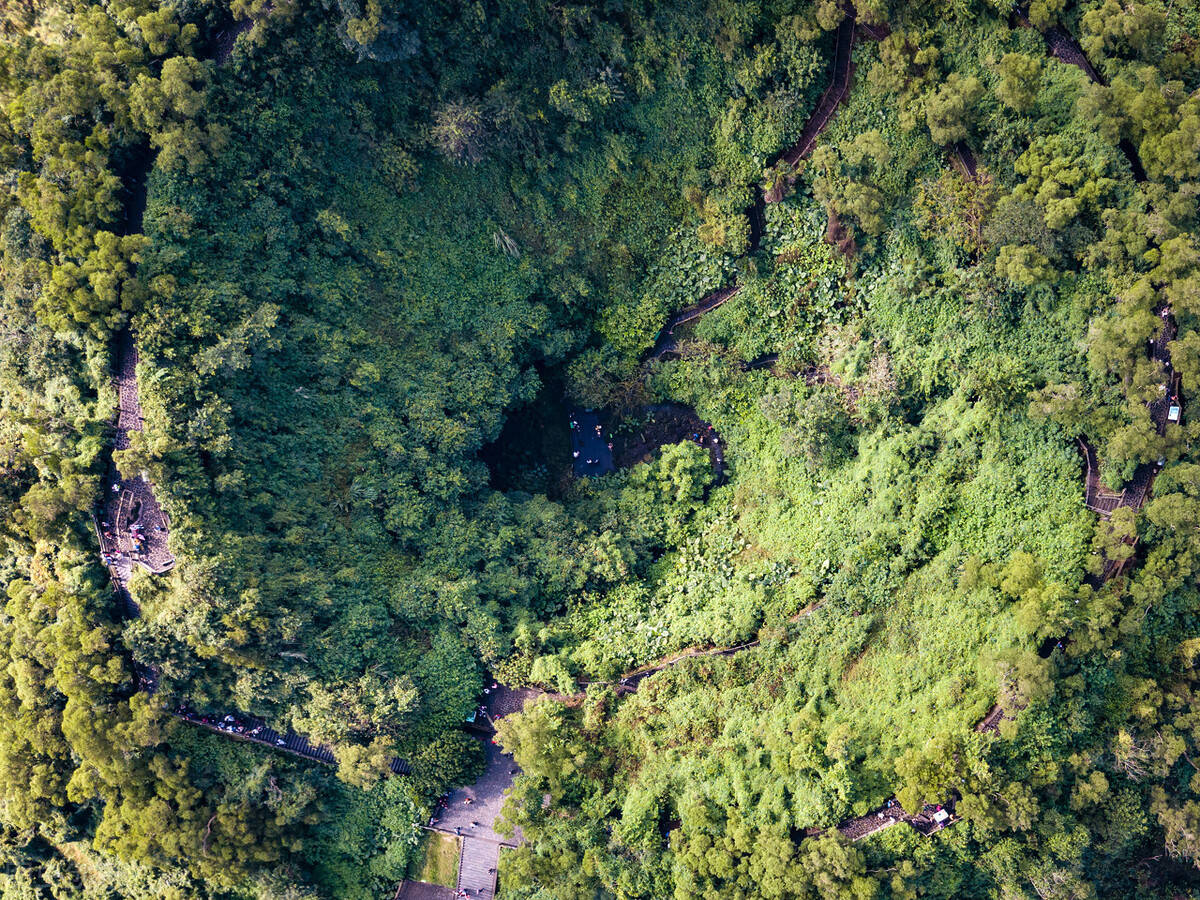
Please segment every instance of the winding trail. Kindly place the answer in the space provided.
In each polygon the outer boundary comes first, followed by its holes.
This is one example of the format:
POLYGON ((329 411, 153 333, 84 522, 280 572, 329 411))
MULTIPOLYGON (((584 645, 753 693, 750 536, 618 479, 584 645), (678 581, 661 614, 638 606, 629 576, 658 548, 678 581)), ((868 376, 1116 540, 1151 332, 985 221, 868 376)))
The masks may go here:
MULTIPOLYGON (((689 648, 652 663, 636 668, 612 680, 592 680, 580 679, 579 684, 585 687, 592 685, 611 685, 618 697, 634 693, 645 679, 689 660, 710 657, 729 657, 760 645, 760 640, 756 639, 733 646, 710 648, 689 648)), ((581 699, 584 694, 576 694, 575 699, 581 699)), ((798 616, 791 621, 797 621, 798 616)), ((816 611, 815 607, 810 613, 816 611)))
MULTIPOLYGON (((1076 441, 1083 459, 1084 501, 1086 507, 1103 519, 1108 519, 1119 508, 1141 509, 1150 496, 1154 480, 1162 467, 1156 462, 1140 464, 1119 494, 1103 484, 1099 475, 1100 467, 1095 450, 1084 436, 1079 436, 1076 441)), ((1162 365, 1169 378, 1161 387, 1160 395, 1146 405, 1159 435, 1165 434, 1168 424, 1180 420, 1182 413, 1181 380, 1172 368, 1169 345, 1177 333, 1177 326, 1169 307, 1161 307, 1157 312, 1163 323, 1156 337, 1150 341, 1148 355, 1162 365)), ((998 702, 976 728, 976 732, 998 732, 1002 720, 1013 718, 1018 709, 1007 710, 998 702)), ((1124 559, 1105 559, 1101 577, 1093 582, 1095 588, 1123 574, 1135 559, 1132 554, 1124 559)), ((1046 659, 1057 649, 1064 649, 1070 638, 1066 635, 1060 637, 1047 637, 1038 649, 1039 656, 1046 659)), ((1129 544, 1136 547, 1135 537, 1129 544)))
MULTIPOLYGON (((852 55, 857 33, 861 30, 868 38, 879 41, 891 34, 888 25, 872 26, 858 22, 856 7, 848 2, 845 6, 845 15, 836 32, 834 54, 829 66, 830 82, 807 121, 797 141, 780 155, 779 160, 793 168, 813 150, 819 137, 833 120, 850 91, 854 67, 852 55)), ((736 282, 707 295, 695 304, 671 316, 660 331, 646 360, 662 359, 679 354, 679 342, 674 329, 716 309, 738 294, 742 286, 736 282)), ((786 188, 795 184, 795 172, 773 187, 758 193, 755 203, 746 211, 751 223, 751 237, 749 255, 757 251, 765 225, 762 204, 781 202, 786 188)), ((747 368, 762 368, 774 363, 779 354, 768 354, 743 365, 747 368)), ((975 158, 963 144, 971 165, 972 178, 975 158)))
POLYGON ((661 330, 647 359, 659 359, 679 354, 679 343, 674 333, 675 328, 686 323, 693 321, 718 308, 741 291, 741 284, 735 284, 707 295, 697 303, 671 316, 661 330))
MULTIPOLYGON (((930 836, 960 820, 955 811, 956 798, 949 798, 943 805, 927 804, 917 814, 909 814, 892 798, 866 814, 840 822, 835 829, 850 841, 857 841, 902 821, 924 836, 930 836)), ((1116 508, 1127 507, 1138 511, 1149 498, 1154 479, 1161 467, 1156 463, 1140 465, 1120 495, 1108 490, 1099 479, 1099 466, 1094 448, 1081 436, 1078 442, 1085 464, 1083 475, 1086 507, 1106 519, 1116 508)), ((1182 418, 1181 379, 1172 366, 1169 344, 1177 335, 1177 325, 1168 306, 1157 310, 1163 325, 1148 347, 1148 355, 1161 364, 1167 376, 1158 396, 1147 405, 1158 434, 1164 434, 1168 425, 1182 418)), ((580 681, 582 685, 611 684, 619 696, 634 693, 646 678, 689 659, 716 656, 728 657, 758 646, 760 641, 756 640, 730 647, 685 650, 666 659, 628 672, 615 681, 580 681)), ((998 702, 974 728, 978 733, 998 733, 1002 721, 1013 718, 1020 709, 1008 709, 998 702)), ((1099 584, 1121 575, 1132 561, 1131 557, 1124 560, 1106 560, 1099 584)), ((1069 637, 1047 638, 1038 649, 1039 655, 1046 658, 1069 642, 1069 637)), ((775 358, 768 356, 742 366, 747 369, 772 364, 775 358)), ((809 838, 823 833, 824 829, 810 828, 804 832, 809 838)), ((579 696, 549 695, 559 700, 570 701, 579 696)))
MULTIPOLYGON (((1059 25, 1055 25, 1041 32, 1048 54, 1055 58, 1084 72, 1090 81, 1101 86, 1107 86, 1107 82, 1099 72, 1093 67, 1079 43, 1066 29, 1059 25)), ((1134 180, 1140 183, 1148 179, 1137 150, 1129 139, 1123 139, 1118 142, 1118 148, 1126 158, 1130 165, 1134 180)), ((1014 11, 1024 27, 1034 27, 1030 21, 1025 7, 1017 6, 1014 11)))
MULTIPOLYGON (((118 401, 117 417, 104 461, 106 475, 92 518, 103 564, 108 569, 120 616, 130 620, 140 616, 140 606, 128 587, 135 563, 154 576, 173 570, 177 561, 169 549, 170 521, 159 503, 145 471, 132 478, 123 477, 116 466, 114 452, 131 449, 130 433, 143 431, 144 421, 139 397, 137 371, 139 359, 135 332, 127 325, 113 337, 113 382, 118 401)), ((173 713, 181 721, 240 740, 327 765, 337 765, 334 750, 313 743, 293 731, 276 732, 262 720, 242 712, 206 713, 194 711, 185 701, 173 713)), ((147 180, 155 158, 147 146, 133 151, 122 173, 126 198, 120 228, 122 234, 142 233, 147 197, 147 180)), ((213 55, 219 65, 228 61, 237 36, 249 30, 254 22, 247 20, 218 36, 213 55)), ((139 689, 155 694, 160 684, 158 671, 135 661, 133 665, 139 689)), ((404 759, 392 758, 388 768, 395 774, 409 774, 412 770, 404 759)))
MULTIPOLYGON (((159 505, 145 473, 136 478, 121 478, 110 456, 109 472, 94 522, 104 564, 109 568, 112 585, 125 619, 140 617, 140 607, 128 587, 134 562, 156 576, 172 570, 176 561, 168 549, 169 520, 159 505)), ((327 765, 337 765, 333 749, 319 745, 292 731, 276 732, 261 719, 242 712, 201 713, 184 703, 175 708, 174 715, 182 721, 237 739, 327 765)), ((120 405, 111 450, 122 450, 130 447, 129 431, 142 431, 143 421, 138 393, 136 344, 133 333, 127 329, 117 336, 115 378, 120 405)), ((155 693, 158 687, 158 673, 150 667, 135 663, 140 688, 155 693)), ((412 770, 404 759, 393 758, 388 764, 392 773, 407 774, 412 770)))
MULTIPOLYGON (((1107 520, 1117 508, 1127 507, 1137 510, 1143 505, 1149 494, 1154 480, 1161 468, 1158 463, 1144 463, 1138 466, 1120 493, 1110 490, 1100 478, 1100 467, 1095 451, 1085 437, 1080 436, 1077 441, 1085 466, 1085 502, 1088 508, 1107 520)), ((1168 307, 1161 307, 1157 312, 1163 323, 1159 332, 1150 343, 1150 357, 1160 364, 1168 379, 1160 385, 1158 396, 1146 406, 1159 436, 1165 435, 1168 425, 1179 421, 1182 412, 1181 389, 1181 377, 1173 369, 1168 346, 1177 334, 1177 325, 1168 307)))
MULTIPOLYGON (((792 167, 811 152, 819 136, 833 120, 849 91, 853 72, 852 52, 857 31, 857 11, 852 3, 846 3, 844 17, 836 32, 834 54, 830 64, 830 82, 804 127, 797 142, 781 154, 780 159, 792 167)), ((740 292, 743 286, 737 282, 709 293, 695 304, 672 315, 662 327, 644 361, 678 358, 681 350, 680 341, 675 332, 676 328, 696 320, 721 306, 740 292)), ((575 426, 593 414, 591 410, 571 409, 573 469, 578 478, 612 471, 611 448, 594 446, 586 432, 581 433, 575 426)), ((757 252, 765 227, 764 204, 782 201, 784 181, 775 188, 758 193, 753 204, 745 212, 751 223, 751 241, 745 257, 757 252)), ((724 448, 717 434, 712 451, 714 468, 720 478, 724 471, 724 448)), ((770 367, 778 360, 778 354, 767 354, 742 366, 746 370, 770 367)), ((874 27, 863 24, 860 29, 871 39, 881 40, 891 33, 887 25, 874 27)), ((785 180, 788 187, 795 182, 793 173, 785 180)), ((710 432, 713 426, 703 423, 710 432)))
MULTIPOLYGON (((960 819, 955 812, 955 798, 950 798, 942 805, 927 805, 916 815, 905 812, 893 798, 865 815, 842 821, 835 829, 850 841, 857 841, 902 821, 927 838, 960 819)), ((1103 493, 1094 449, 1081 437, 1078 441, 1086 463, 1084 474, 1086 506, 1106 519, 1115 508, 1126 507, 1139 510, 1149 498, 1154 479, 1161 467, 1157 464, 1140 465, 1121 494, 1103 493)), ((1149 356, 1161 364, 1169 375, 1158 396, 1147 405, 1159 435, 1164 434, 1169 423, 1178 422, 1182 415, 1181 379, 1171 366, 1169 342, 1175 338, 1177 327, 1169 308, 1163 307, 1158 311, 1163 324, 1158 334, 1149 344, 1149 356)), ((615 682, 591 682, 614 684, 619 695, 635 692, 644 679, 686 660, 707 656, 731 656, 760 645, 758 640, 731 647, 684 651, 663 661, 632 671, 615 682)), ((1018 709, 1007 709, 998 702, 974 728, 977 733, 998 733, 1002 721, 1013 718, 1018 709)), ((1122 574, 1132 558, 1124 560, 1107 560, 1100 581, 1105 582, 1122 574)), ((1046 658, 1056 649, 1062 649, 1069 639, 1048 637, 1039 648, 1039 655, 1046 658)), ((824 829, 810 828, 805 833, 809 838, 823 833, 824 829)))
MULTIPOLYGON (((856 32, 857 12, 853 4, 848 4, 845 15, 837 30, 834 55, 831 65, 831 81, 796 143, 782 154, 781 160, 791 166, 796 166, 800 160, 809 154, 815 145, 817 138, 832 121, 848 93, 854 68, 852 54, 856 32)), ((766 202, 777 202, 782 198, 771 195, 766 202)))
MULTIPOLYGON (((847 841, 858 841, 903 822, 926 838, 959 821, 953 796, 943 804, 927 804, 916 814, 908 814, 893 797, 869 813, 842 821, 835 828, 847 841)), ((793 166, 810 151, 822 130, 829 124, 849 89, 855 18, 853 7, 839 28, 832 70, 833 78, 797 144, 784 153, 782 158, 793 166)), ((1118 507, 1140 509, 1148 497, 1159 466, 1151 464, 1140 465, 1120 495, 1103 491, 1095 452, 1082 436, 1078 441, 1084 458, 1085 505, 1106 519, 1118 507)), ((1172 371, 1168 342, 1175 337, 1175 324, 1169 309, 1160 310, 1164 325, 1149 347, 1151 357, 1161 362, 1169 376, 1160 396, 1147 405, 1160 435, 1170 421, 1179 421, 1182 408, 1179 376, 1172 371)), ((667 659, 626 673, 614 682, 582 682, 613 685, 619 696, 635 692, 646 678, 689 659, 717 656, 728 657, 760 645, 757 640, 731 647, 686 650, 667 659)), ((719 307, 741 289, 735 284, 708 295, 698 303, 672 316, 660 333, 648 358, 655 359, 679 353, 674 328, 719 307)), ((1094 82, 1103 83, 1079 47, 1065 31, 1056 27, 1043 34, 1050 54, 1082 69, 1094 82)), ((499 846, 478 842, 464 838, 460 864, 460 887, 464 865, 475 873, 499 846)), ((973 729, 980 733, 998 733, 1001 723, 1019 711, 997 703, 973 729)), ((950 148, 967 178, 977 178, 977 162, 969 146, 960 141, 950 148)), ((1134 179, 1144 181, 1146 175, 1131 145, 1123 140, 1120 148, 1130 162, 1134 179)), ((1129 561, 1107 560, 1100 581, 1107 581, 1122 574, 1129 561)), ((1038 651, 1043 658, 1064 647, 1068 637, 1046 639, 1038 651)), ((747 371, 774 365, 779 354, 768 354, 741 365, 747 371)), ((873 30, 864 25, 862 30, 878 41, 890 33, 886 26, 873 30)), ((783 196, 781 191, 764 193, 764 202, 778 202, 783 196)), ((541 692, 526 691, 521 697, 517 709, 541 692)), ((819 836, 825 829, 806 828, 805 837, 819 836)), ((478 895, 491 900, 496 882, 492 877, 489 892, 478 895)), ((573 699, 559 695, 548 695, 563 701, 573 699)))
MULTIPOLYGON (((170 571, 176 562, 168 547, 170 525, 145 474, 133 479, 121 478, 110 456, 104 493, 97 505, 95 532, 125 617, 137 617, 141 611, 127 588, 135 563, 156 576, 170 571)), ((493 743, 489 744, 487 769, 479 782, 452 795, 445 815, 437 821, 438 828, 462 834, 458 886, 474 897, 493 900, 500 846, 507 842, 493 830, 503 797, 518 769, 493 743)), ((262 720, 243 713, 208 714, 195 711, 184 702, 173 711, 178 720, 224 735, 327 765, 337 764, 333 749, 314 744, 294 732, 276 732, 262 720)), ((837 31, 830 82, 796 143, 780 156, 793 167, 810 152, 848 95, 854 68, 852 54, 856 32, 856 13, 851 5, 837 31)), ((892 799, 873 811, 838 823, 835 830, 855 842, 903 821, 926 837, 957 821, 952 800, 909 815, 892 799)), ((137 382, 137 354, 135 336, 128 328, 117 336, 114 379, 120 403, 111 449, 129 449, 129 433, 143 429, 137 382)), ((1120 495, 1103 487, 1094 449, 1081 437, 1087 507, 1105 518, 1120 507, 1140 509, 1150 492, 1158 466, 1143 464, 1120 495)), ((720 307, 741 290, 737 283, 712 293, 669 318, 647 358, 660 359, 680 352, 674 329, 720 307)), ((628 672, 612 684, 619 696, 636 692, 645 679, 692 658, 732 656, 760 645, 756 640, 730 647, 686 650, 665 660, 628 672)), ((1056 26, 1043 33, 1050 54, 1080 68, 1096 83, 1104 83, 1071 36, 1056 26)), ((1172 374, 1160 397, 1150 403, 1150 414, 1161 434, 1180 404, 1178 375, 1172 374)), ((146 176, 153 158, 148 156, 127 205, 125 228, 141 232, 146 176)), ((1163 309, 1163 328, 1150 347, 1151 355, 1171 371, 1167 342, 1174 337, 1175 325, 1169 310, 1163 309)), ((540 691, 508 692, 504 696, 518 698, 509 710, 499 710, 499 692, 490 707, 493 719, 520 709, 540 691)), ((995 732, 1012 713, 997 704, 975 728, 980 732, 995 732)), ((976 177, 976 163, 970 148, 960 141, 951 148, 968 177, 976 177)), ((152 692, 157 689, 157 672, 136 665, 140 686, 152 692)), ((1121 142, 1137 180, 1146 176, 1131 145, 1121 142)), ((220 62, 227 60, 236 34, 220 36, 217 51, 220 62)), ((778 354, 769 354, 742 365, 747 371, 775 364, 778 354)), ((390 771, 403 775, 412 772, 405 760, 392 759, 390 771)), ((887 36, 887 28, 862 26, 864 33, 877 40, 887 36)), ((1122 573, 1125 562, 1105 568, 1104 581, 1122 573)), ((779 202, 783 193, 764 193, 762 202, 779 202)), ((821 834, 823 829, 807 829, 806 836, 821 834)), ((580 424, 595 427, 600 423, 581 419, 580 424)), ((612 465, 611 450, 601 467, 612 465)), ((762 216, 757 204, 748 214, 762 216)))

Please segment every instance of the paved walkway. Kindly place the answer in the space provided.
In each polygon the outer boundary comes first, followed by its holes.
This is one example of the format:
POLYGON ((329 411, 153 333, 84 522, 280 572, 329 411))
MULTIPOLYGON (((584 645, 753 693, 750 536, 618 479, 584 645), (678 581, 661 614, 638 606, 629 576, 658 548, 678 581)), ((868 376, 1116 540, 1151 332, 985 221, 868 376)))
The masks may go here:
MULTIPOLYGON (((175 566, 175 559, 168 549, 169 521, 159 505, 151 485, 143 473, 140 477, 122 479, 114 464, 110 464, 97 524, 97 534, 104 563, 108 566, 115 583, 125 585, 131 576, 133 562, 154 574, 162 574, 175 566)), ((138 392, 136 370, 138 358, 135 337, 128 328, 117 337, 115 385, 119 400, 118 417, 113 443, 114 449, 122 450, 130 448, 129 432, 144 430, 138 392)))
POLYGON ((500 844, 490 841, 476 838, 466 837, 462 840, 457 886, 471 899, 493 900, 496 889, 500 844))
MULTIPOLYGON (((494 897, 500 849, 501 845, 516 846, 523 838, 518 830, 510 841, 496 833, 494 825, 501 812, 504 798, 518 769, 513 759, 490 739, 485 739, 486 770, 474 784, 454 790, 448 797, 445 805, 431 822, 432 828, 462 837, 459 864, 458 889, 467 892, 468 898, 490 900, 494 897)), ((541 694, 532 690, 514 690, 495 684, 488 692, 488 713, 493 720, 523 710, 526 701, 541 694)))
POLYGON ((486 768, 482 776, 472 785, 457 789, 449 795, 446 806, 435 818, 431 826, 439 830, 492 843, 516 844, 521 839, 518 834, 515 840, 504 839, 492 829, 500 813, 505 793, 511 786, 517 767, 511 756, 502 752, 498 745, 487 740, 485 744, 486 768))
POLYGON ((399 887, 395 896, 394 900, 455 900, 455 891, 446 887, 421 882, 403 881, 399 887))

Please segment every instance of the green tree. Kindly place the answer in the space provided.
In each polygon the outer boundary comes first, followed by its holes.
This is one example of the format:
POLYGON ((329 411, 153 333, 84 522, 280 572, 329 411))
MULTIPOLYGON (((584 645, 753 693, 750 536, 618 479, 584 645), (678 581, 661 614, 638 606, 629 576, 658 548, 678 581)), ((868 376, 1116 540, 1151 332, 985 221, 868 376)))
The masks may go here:
POLYGON ((488 129, 481 107, 476 101, 460 100, 441 104, 434 112, 434 120, 430 132, 430 140, 444 157, 457 164, 478 164, 484 159, 487 143, 488 129))
POLYGON ((940 87, 926 96, 925 105, 926 120, 934 143, 949 144, 965 139, 978 115, 977 107, 984 94, 983 84, 974 76, 961 77, 958 73, 950 73, 940 87))
POLYGON ((1038 96, 1042 72, 1040 59, 1019 52, 1008 52, 1000 59, 1000 70, 1001 78, 996 87, 997 96, 1005 105, 1019 112, 1030 110, 1038 96))
POLYGON ((135 124, 149 135, 152 145, 159 150, 159 164, 168 169, 184 165, 193 173, 228 144, 229 128, 223 125, 204 125, 202 116, 211 87, 211 66, 191 57, 175 56, 164 61, 160 76, 140 75, 130 90, 130 113, 135 124))

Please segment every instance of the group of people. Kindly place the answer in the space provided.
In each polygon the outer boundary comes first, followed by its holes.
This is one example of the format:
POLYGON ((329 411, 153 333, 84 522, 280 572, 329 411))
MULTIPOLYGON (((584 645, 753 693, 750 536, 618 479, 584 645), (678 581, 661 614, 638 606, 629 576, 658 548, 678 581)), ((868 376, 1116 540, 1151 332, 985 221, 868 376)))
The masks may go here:
POLYGON ((952 813, 941 804, 925 804, 918 817, 908 818, 896 798, 890 798, 875 814, 876 819, 882 820, 886 818, 903 820, 908 819, 918 830, 927 835, 931 832, 941 830, 955 821, 952 813), (928 820, 928 827, 918 819, 928 820))
POLYGON ((891 811, 898 806, 898 802, 893 798, 889 798, 882 809, 876 813, 876 817, 881 820, 885 818, 889 818, 893 817, 891 811))
MULTIPOLYGON (((120 550, 117 533, 109 521, 105 520, 100 522, 101 532, 103 538, 101 552, 102 561, 105 566, 113 566, 125 560, 127 556, 131 561, 138 555, 144 555, 147 551, 147 539, 144 526, 139 523, 129 524, 129 533, 133 547, 132 553, 127 554, 120 550)), ((159 535, 166 532, 162 524, 154 525, 154 532, 159 535)), ((113 484, 114 490, 119 490, 119 484, 113 484)))
MULTIPOLYGON (((191 722, 207 726, 224 732, 262 741, 267 740, 263 733, 267 728, 263 724, 243 721, 233 714, 227 714, 221 718, 197 713, 184 704, 180 704, 175 711, 177 716, 191 722)), ((278 747, 286 744, 285 738, 279 735, 275 735, 274 742, 278 747)))
MULTIPOLYGON (((589 466, 602 464, 602 460, 599 458, 585 457, 585 463, 589 466)), ((596 437, 603 440, 604 434, 602 425, 596 423, 594 430, 596 437)), ((571 417, 569 425, 572 431, 578 430, 580 426, 577 418, 571 417)), ((611 454, 614 447, 613 436, 610 432, 608 435, 607 447, 611 454)), ((572 455, 573 459, 578 460, 581 454, 581 450, 573 450, 572 455)), ((588 439, 584 438, 581 443, 588 439)))
MULTIPOLYGON (((441 811, 445 809, 448 805, 449 794, 445 794, 438 800, 438 809, 431 818, 429 823, 431 827, 434 825, 441 811)), ((471 806, 474 802, 474 798, 467 796, 462 801, 464 806, 471 806)), ((474 828, 480 827, 482 823, 479 821, 472 821, 469 827, 474 828)), ((462 828, 459 826, 455 826, 455 835, 462 835, 462 828)))
MULTIPOLYGON (((585 463, 588 465, 595 465, 600 463, 600 459, 590 458, 585 458, 585 463)), ((580 451, 573 451, 573 458, 578 459, 580 455, 580 451)), ((611 452, 613 447, 612 443, 609 443, 608 447, 611 452)))
POLYGON ((140 554, 144 552, 145 542, 145 537, 143 527, 136 523, 129 526, 130 535, 134 548, 135 552, 140 554))
POLYGON ((691 435, 691 440, 704 448, 710 441, 714 446, 719 444, 719 438, 714 432, 714 427, 710 424, 706 428, 706 433, 694 432, 691 435))
POLYGON ((116 538, 111 525, 108 521, 101 521, 101 527, 104 541, 108 543, 102 543, 101 553, 102 561, 105 566, 112 566, 118 563, 124 559, 124 555, 117 547, 116 538), (109 552, 106 548, 110 545, 114 548, 113 552, 109 552))
POLYGON ((931 820, 931 830, 934 831, 940 830, 953 823, 954 820, 949 810, 944 809, 943 805, 939 804, 926 804, 922 810, 922 814, 931 820))
POLYGON ((437 807, 432 814, 429 820, 429 826, 433 827, 436 823, 442 811, 445 810, 448 804, 448 794, 444 794, 437 800, 437 807))

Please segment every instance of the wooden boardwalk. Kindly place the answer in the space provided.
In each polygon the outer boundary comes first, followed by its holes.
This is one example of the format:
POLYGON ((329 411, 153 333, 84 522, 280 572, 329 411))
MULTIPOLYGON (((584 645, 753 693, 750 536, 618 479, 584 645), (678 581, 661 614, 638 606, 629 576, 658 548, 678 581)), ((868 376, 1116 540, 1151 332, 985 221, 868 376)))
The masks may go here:
POLYGON ((1110 517, 1112 512, 1124 504, 1126 491, 1114 492, 1101 481, 1099 473, 1099 463, 1094 449, 1084 436, 1079 436, 1076 441, 1084 462, 1085 506, 1105 519, 1110 517))
POLYGON ((1001 704, 997 703, 981 721, 976 725, 974 730, 979 733, 998 732, 1001 722, 1006 719, 1013 719, 1012 715, 1005 711, 1001 704))
POLYGON ((455 891, 446 887, 420 882, 405 881, 400 884, 392 900, 456 900, 455 891))
POLYGON ((710 293, 697 303, 675 314, 668 320, 660 331, 647 359, 659 359, 678 354, 680 345, 674 331, 679 326, 692 321, 718 308, 741 291, 741 285, 735 284, 710 293))
MULTIPOLYGON (((1091 63, 1076 39, 1061 26, 1055 25, 1041 32, 1048 54, 1064 63, 1080 69, 1092 83, 1107 87, 1107 82, 1091 63)), ((1147 177, 1136 148, 1128 139, 1121 139, 1117 146, 1129 163, 1135 181, 1142 182, 1146 181, 1147 177)), ((1016 13, 1022 24, 1027 27, 1032 27, 1024 7, 1016 6, 1016 13)))
MULTIPOLYGON (((141 610, 127 587, 134 562, 156 575, 170 571, 177 561, 167 548, 169 523, 147 478, 123 479, 112 468, 96 524, 97 538, 124 616, 135 619, 141 610), (140 525, 136 536, 131 526, 140 525)), ((183 721, 240 740, 285 752, 319 763, 334 764, 336 760, 332 749, 314 744, 293 732, 277 733, 259 719, 242 712, 215 714, 198 712, 183 704, 174 713, 183 721)), ((810 151, 821 132, 829 125, 849 90, 856 19, 852 5, 836 33, 831 81, 796 144, 782 155, 795 163, 810 151)), ((127 328, 117 337, 115 385, 118 397, 118 413, 112 448, 122 450, 130 448, 129 433, 144 429, 137 382, 138 355, 134 333, 127 328)), ((739 292, 742 286, 735 284, 709 294, 694 305, 672 316, 661 331, 649 358, 660 358, 679 351, 674 329, 721 306, 739 292)), ((617 688, 622 692, 633 692, 644 678, 681 660, 677 659, 659 667, 633 673, 617 688)), ((154 691, 158 684, 158 672, 137 666, 142 687, 154 691)), ((755 643, 736 648, 719 648, 694 655, 730 655, 755 643)), ((410 770, 405 760, 393 759, 390 765, 392 771, 404 775, 410 770)))
MULTIPOLYGON (((831 81, 796 143, 782 154, 781 159, 793 167, 812 151, 819 136, 832 121, 849 92, 853 69, 852 53, 855 40, 857 15, 855 8, 850 4, 836 34, 834 55, 831 65, 831 81)), ((778 202, 779 197, 772 196, 766 198, 768 202, 778 202)))
POLYGON ((978 176, 978 171, 977 162, 974 154, 969 145, 964 141, 959 140, 952 147, 955 158, 961 167, 965 176, 970 179, 976 179, 978 176))
MULTIPOLYGON (((1144 464, 1136 469, 1134 475, 1120 493, 1108 489, 1100 479, 1097 455, 1085 438, 1079 437, 1078 444, 1084 462, 1085 506, 1106 519, 1116 508, 1127 507, 1138 511, 1148 499, 1159 467, 1155 464, 1144 464)), ((902 821, 924 836, 931 836, 958 821, 959 817, 955 812, 955 798, 950 798, 943 807, 927 805, 917 814, 908 814, 893 799, 865 815, 845 820, 836 826, 837 831, 851 841, 860 840, 902 821)), ((1167 376, 1159 396, 1147 405, 1158 432, 1163 435, 1170 423, 1181 418, 1182 404, 1179 375, 1172 368, 1169 345, 1178 331, 1169 307, 1158 310, 1163 326, 1149 344, 1148 352, 1151 358, 1159 362, 1167 376), (1179 411, 1173 419, 1170 412, 1173 408, 1179 411)), ((677 656, 629 673, 615 683, 619 693, 633 693, 644 679, 682 661, 707 656, 729 656, 756 646, 759 642, 753 641, 733 647, 686 651, 677 656)), ((974 728, 978 733, 997 733, 1003 720, 1014 718, 1016 710, 1007 709, 998 702, 974 728)), ((1131 562, 1131 558, 1122 560, 1106 560, 1101 581, 1106 581, 1123 573, 1131 562)), ((1070 637, 1047 638, 1039 649, 1039 656, 1048 657, 1056 650, 1065 648, 1070 637)), ((804 831, 806 837, 821 835, 823 829, 811 828, 804 831)), ((764 364, 775 361, 763 358, 764 364)))
MULTIPOLYGON (((812 151, 819 136, 833 120, 849 92, 853 73, 852 53, 857 31, 857 11, 852 3, 847 3, 845 16, 836 31, 834 54, 830 64, 830 82, 804 127, 796 143, 782 153, 780 159, 793 167, 812 151)), ((673 331, 679 326, 698 318, 720 306, 739 292, 742 286, 736 283, 711 293, 692 306, 672 316, 659 333, 647 359, 663 358, 679 353, 679 343, 673 331)), ((783 195, 782 184, 776 188, 764 191, 748 212, 752 226, 751 252, 757 248, 764 227, 761 204, 779 202, 783 195)), ((870 37, 879 40, 891 33, 886 25, 875 27, 863 25, 862 30, 870 37)), ((793 176, 787 180, 789 185, 795 181, 793 176)))
POLYGON ((1092 82, 1103 85, 1105 81, 1091 64, 1081 47, 1069 33, 1061 27, 1056 25, 1042 32, 1043 38, 1049 54, 1067 64, 1078 68, 1083 71, 1092 82))
MULTIPOLYGON (((1117 509, 1128 508, 1138 512, 1150 497, 1155 479, 1161 467, 1157 462, 1140 464, 1119 493, 1106 486, 1100 475, 1100 464, 1095 450, 1084 436, 1079 436, 1076 441, 1083 461, 1084 505, 1103 519, 1109 519, 1117 509)), ((1156 311, 1163 324, 1155 337, 1149 341, 1148 356, 1160 364, 1166 378, 1157 397, 1146 405, 1159 436, 1164 435, 1171 422, 1181 420, 1183 403, 1180 378, 1173 368, 1169 348, 1177 333, 1177 326, 1169 307, 1163 306, 1156 311), (1172 419, 1172 409, 1177 413, 1172 419)), ((1105 559, 1100 577, 1092 585, 1097 588, 1104 583, 1123 574, 1133 562, 1134 556, 1131 551, 1125 558, 1105 559)), ((998 732, 1002 720, 1013 718, 1016 710, 1007 710, 999 702, 976 727, 977 732, 998 732)), ((1047 658, 1056 650, 1064 649, 1070 641, 1069 634, 1061 637, 1046 637, 1038 651, 1040 657, 1047 658)), ((1131 550, 1136 549, 1139 539, 1135 536, 1125 541, 1131 550)))
MULTIPOLYGON (((1084 462, 1085 502, 1087 508, 1108 519, 1116 509, 1124 507, 1139 510, 1149 497, 1159 467, 1157 463, 1144 463, 1136 468, 1133 475, 1119 493, 1109 488, 1101 480, 1099 462, 1094 449, 1084 436, 1080 436, 1077 441, 1084 462)), ((1171 409, 1182 410, 1180 377, 1173 369, 1168 345, 1177 335, 1177 326, 1168 307, 1161 307, 1158 312, 1162 325, 1157 335, 1149 343, 1149 356, 1160 364, 1165 376, 1157 397, 1147 405, 1150 417, 1159 435, 1164 435, 1171 422, 1171 409)))
MULTIPOLYGON (((279 732, 269 727, 264 720, 241 713, 213 714, 203 714, 192 709, 186 704, 182 704, 174 710, 174 715, 182 721, 226 736, 232 739, 257 744, 264 747, 327 765, 337 765, 336 756, 332 748, 310 742, 307 738, 293 731, 279 732)), ((411 768, 405 759, 393 758, 388 762, 391 773, 403 775, 411 774, 411 768)))

